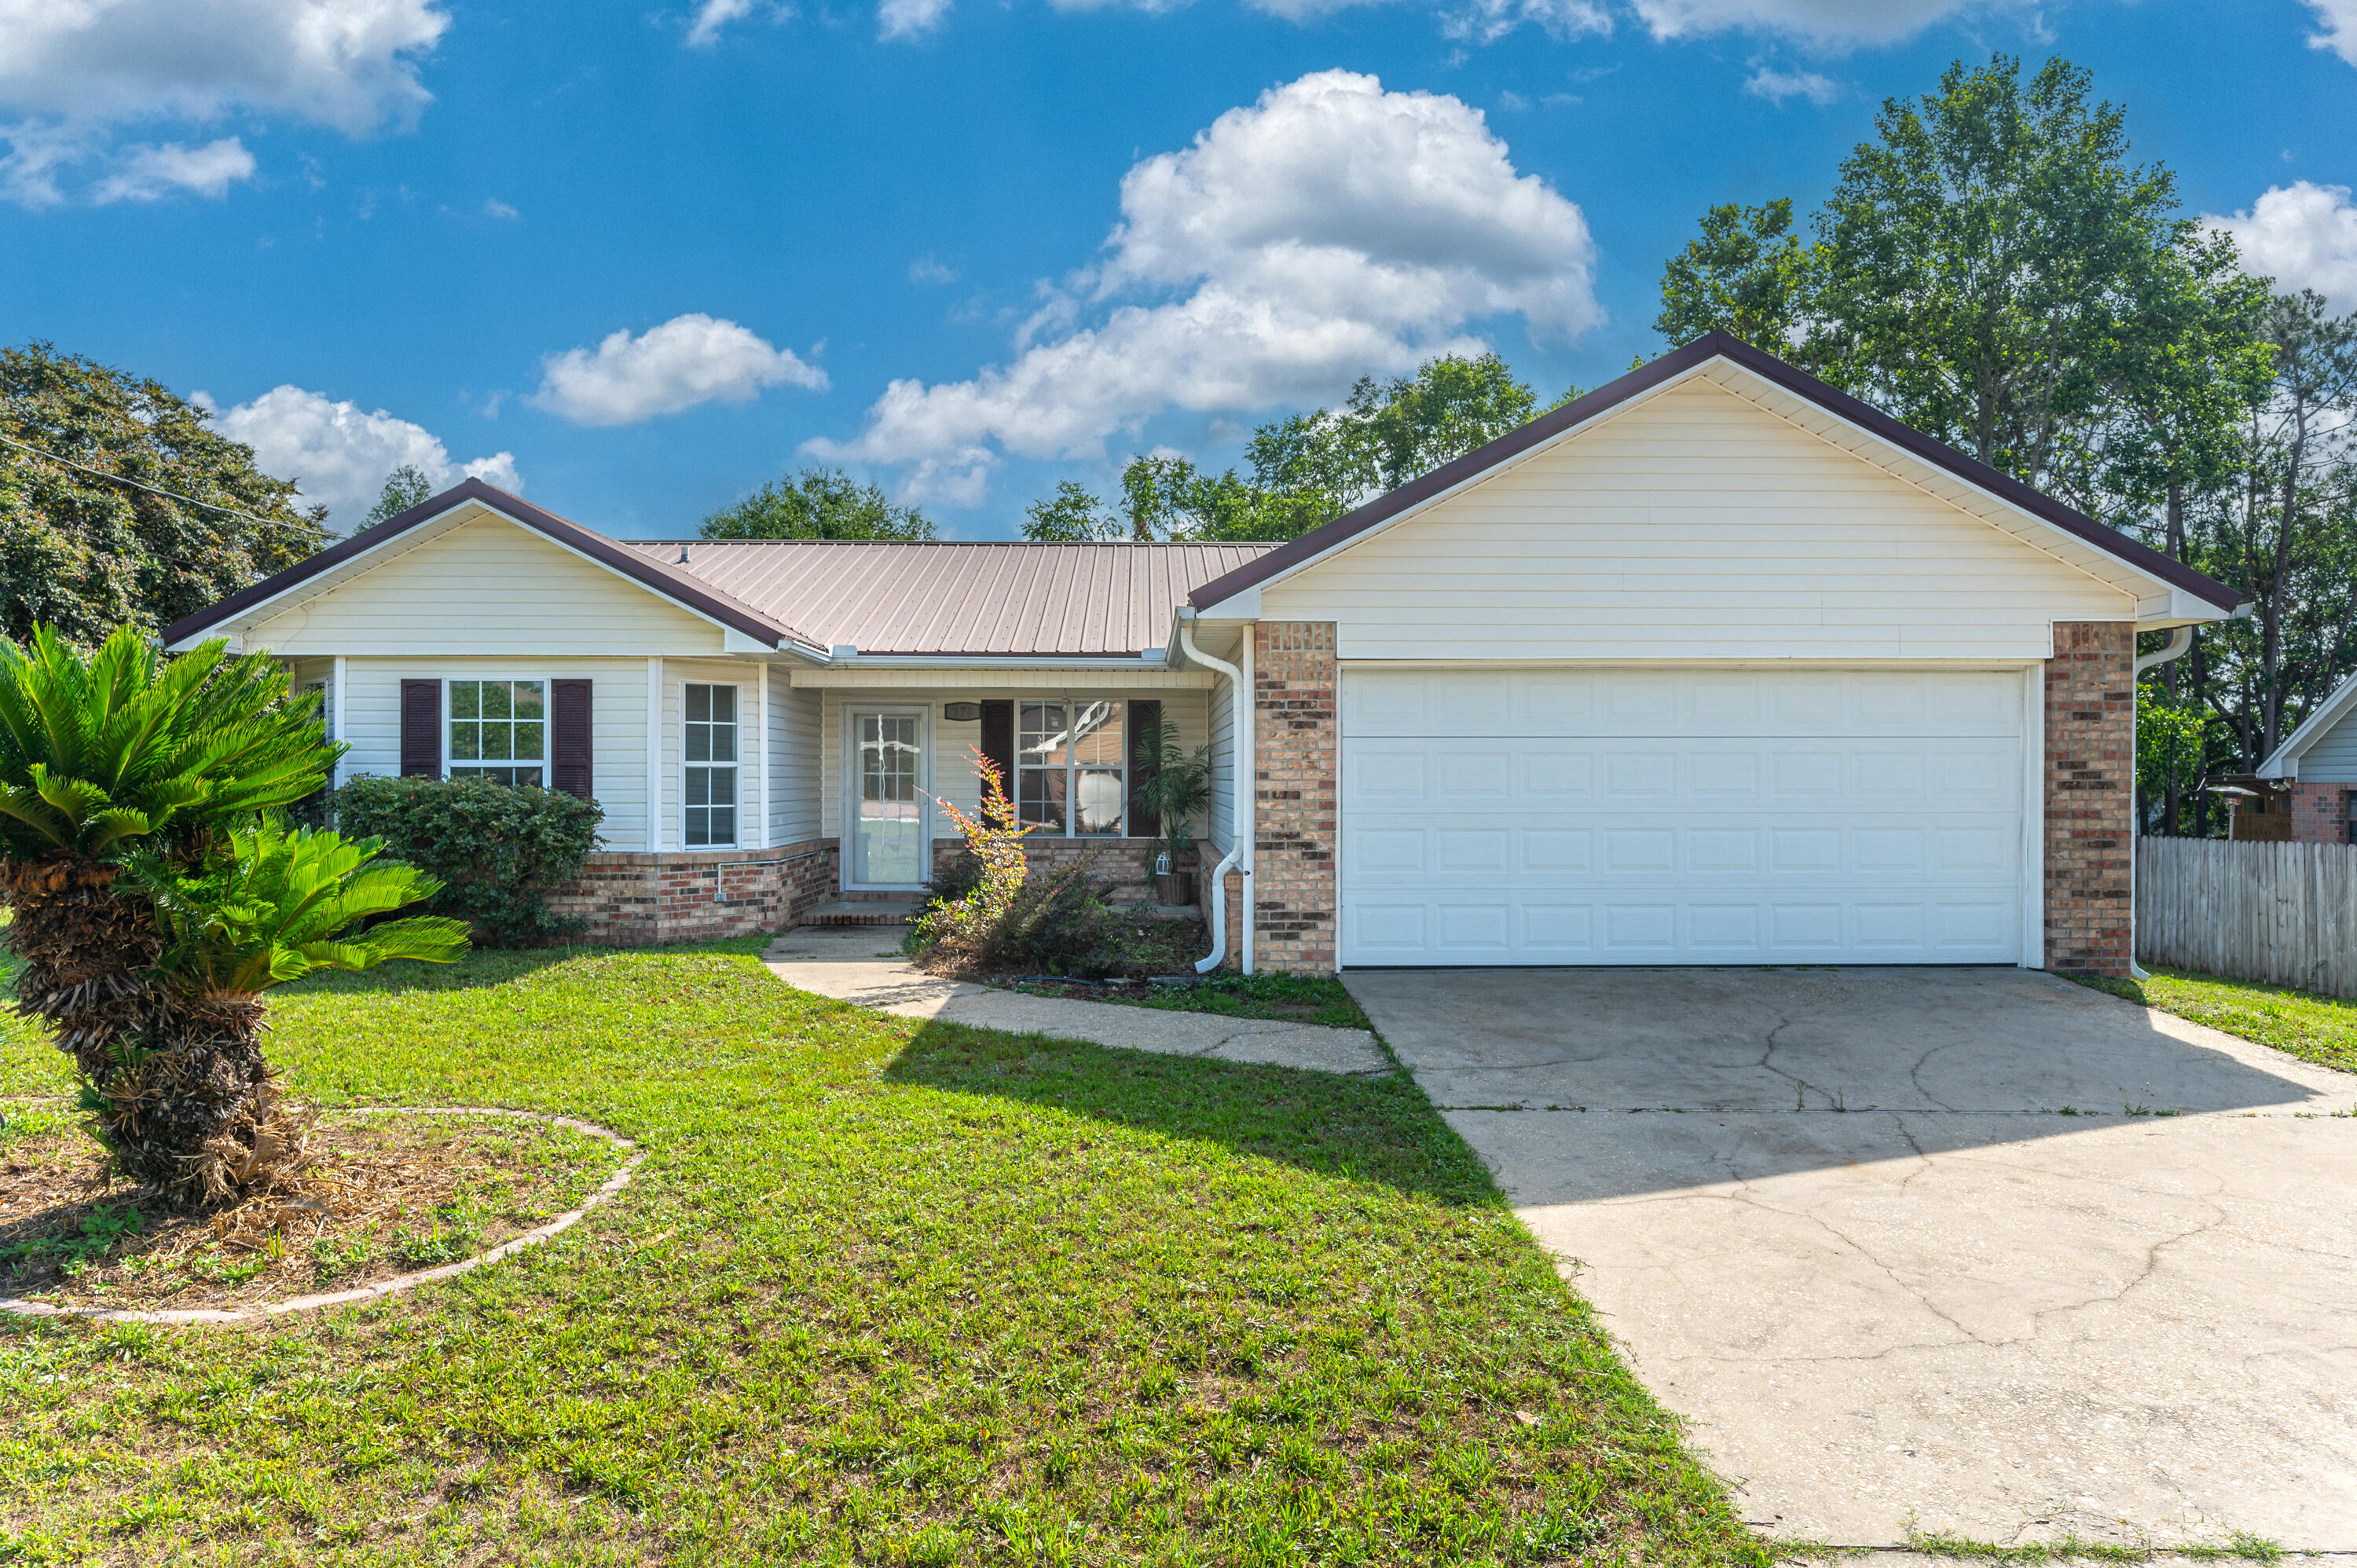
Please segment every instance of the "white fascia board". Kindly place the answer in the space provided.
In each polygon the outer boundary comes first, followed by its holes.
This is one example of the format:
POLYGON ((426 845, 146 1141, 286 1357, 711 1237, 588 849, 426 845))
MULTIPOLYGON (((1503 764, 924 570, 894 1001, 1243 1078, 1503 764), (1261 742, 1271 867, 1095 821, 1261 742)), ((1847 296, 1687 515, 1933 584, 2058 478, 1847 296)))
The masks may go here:
MULTIPOLYGON (((1199 619, 1202 621, 1232 620, 1254 620, 1260 618, 1262 585, 1255 585, 1199 611, 1199 619)), ((1293 574, 1288 571, 1272 581, 1280 581, 1293 574)), ((1329 551, 1317 558, 1321 560, 1337 552, 1329 551)))
POLYGON ((2298 760, 2310 746, 2322 737, 2357 701, 2357 676, 2351 676, 2336 688, 2309 717, 2295 729, 2255 770, 2260 778, 2298 778, 2298 760))

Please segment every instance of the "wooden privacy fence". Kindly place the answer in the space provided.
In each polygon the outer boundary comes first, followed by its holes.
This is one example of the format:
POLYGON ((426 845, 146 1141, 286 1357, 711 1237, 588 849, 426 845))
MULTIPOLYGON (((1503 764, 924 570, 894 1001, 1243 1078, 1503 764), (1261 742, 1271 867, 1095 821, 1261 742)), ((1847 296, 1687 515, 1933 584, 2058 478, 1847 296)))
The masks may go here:
POLYGON ((2145 837, 2136 841, 2136 948, 2139 961, 2292 987, 2340 997, 2357 997, 2357 845, 2145 837))

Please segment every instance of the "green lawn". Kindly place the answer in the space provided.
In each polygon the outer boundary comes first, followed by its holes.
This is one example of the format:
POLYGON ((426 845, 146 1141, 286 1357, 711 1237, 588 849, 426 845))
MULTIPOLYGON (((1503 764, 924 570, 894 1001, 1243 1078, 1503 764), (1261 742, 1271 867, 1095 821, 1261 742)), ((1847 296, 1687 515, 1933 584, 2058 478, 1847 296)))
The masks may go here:
MULTIPOLYGON (((1372 1023, 1340 981, 1332 977, 1262 973, 1250 976, 1221 971, 1191 985, 1163 988, 1141 996, 1109 989, 1089 999, 1127 1005, 1207 1013, 1235 1017, 1276 1020, 1344 1028, 1372 1029, 1372 1023)), ((1086 993, 1085 988, 1026 984, 1018 982, 994 981, 986 983, 1018 991, 1060 995, 1086 993)))
POLYGON ((2172 970, 2158 970, 2144 983, 2076 976, 2082 983, 2327 1067, 2357 1073, 2357 1003, 2212 975, 2172 970))
MULTIPOLYGON (((552 1246, 390 1303, 232 1331, 0 1322, 0 1561, 1350 1563, 1539 1561, 1765 1563, 1769 1551, 1747 1533, 1458 1142, 1405 1079, 1369 1082, 921 1026, 790 992, 759 967, 752 940, 664 953, 478 954, 457 968, 313 981, 281 994, 272 1049, 301 1096, 335 1103, 467 1103, 561 1110, 612 1125, 650 1148, 637 1182, 552 1246)), ((57 1091, 61 1060, 21 1025, 0 1031, 0 1094, 57 1091)))

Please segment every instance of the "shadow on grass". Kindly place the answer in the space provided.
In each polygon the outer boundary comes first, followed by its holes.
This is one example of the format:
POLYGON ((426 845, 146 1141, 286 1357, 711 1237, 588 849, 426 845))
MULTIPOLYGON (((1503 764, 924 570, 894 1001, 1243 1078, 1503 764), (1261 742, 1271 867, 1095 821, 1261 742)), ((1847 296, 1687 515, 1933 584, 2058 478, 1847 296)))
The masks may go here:
POLYGON ((888 1082, 1020 1101, 1176 1139, 1200 1141, 1337 1179, 1377 1182, 1448 1205, 1501 1203, 1502 1198, 1479 1159, 1405 1074, 1363 1079, 1296 1069, 1156 1054, 930 1022, 921 1027, 881 1075, 888 1082))

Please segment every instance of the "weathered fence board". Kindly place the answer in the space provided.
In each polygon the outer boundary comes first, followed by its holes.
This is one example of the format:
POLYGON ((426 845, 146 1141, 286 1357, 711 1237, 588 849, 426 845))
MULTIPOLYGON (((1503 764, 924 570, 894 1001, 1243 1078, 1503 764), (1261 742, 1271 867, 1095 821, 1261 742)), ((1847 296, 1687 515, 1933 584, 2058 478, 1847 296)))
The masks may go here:
POLYGON ((2139 961, 2287 986, 2340 997, 2357 997, 2357 845, 2147 837, 2136 843, 2136 947, 2139 961))

